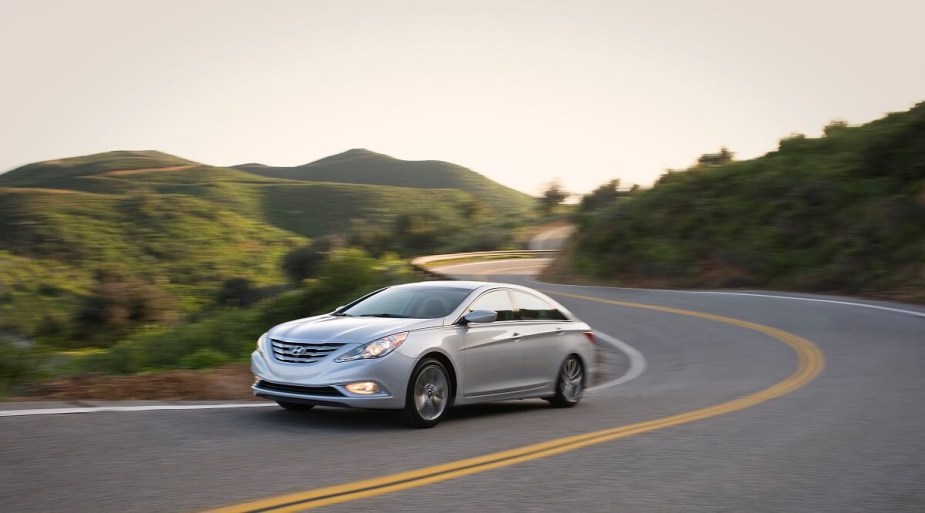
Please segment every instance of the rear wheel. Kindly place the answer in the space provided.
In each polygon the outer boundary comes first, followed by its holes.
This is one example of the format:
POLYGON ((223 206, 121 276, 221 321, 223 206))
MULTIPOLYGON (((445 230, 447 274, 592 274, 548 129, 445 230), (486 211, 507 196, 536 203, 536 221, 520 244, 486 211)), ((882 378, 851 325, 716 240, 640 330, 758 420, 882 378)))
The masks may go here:
POLYGON ((555 396, 547 400, 554 406, 562 408, 575 406, 581 400, 585 386, 585 376, 582 364, 580 360, 577 356, 571 355, 564 361, 560 370, 557 382, 555 396))
POLYGON ((404 411, 405 418, 412 426, 422 428, 430 428, 436 425, 445 415, 449 409, 450 399, 450 384, 448 372, 441 362, 428 357, 420 362, 412 374, 406 394, 406 403, 404 411))
POLYGON ((316 405, 309 404, 297 403, 279 400, 276 400, 277 404, 283 408, 288 410, 295 411, 307 411, 312 409, 316 405))

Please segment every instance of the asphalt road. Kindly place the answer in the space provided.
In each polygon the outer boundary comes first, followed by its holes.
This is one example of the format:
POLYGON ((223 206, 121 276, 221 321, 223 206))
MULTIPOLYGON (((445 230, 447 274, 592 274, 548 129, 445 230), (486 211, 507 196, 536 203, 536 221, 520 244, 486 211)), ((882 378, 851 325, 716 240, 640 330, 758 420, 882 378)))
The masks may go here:
POLYGON ((727 511, 925 511, 925 308, 842 298, 786 298, 764 293, 721 294, 572 287, 536 283, 523 274, 533 262, 498 262, 461 270, 476 276, 502 272, 506 281, 526 282, 556 297, 594 327, 639 351, 646 363, 636 379, 592 391, 576 409, 552 410, 540 399, 455 409, 447 420, 433 430, 409 430, 392 414, 319 408, 303 414, 268 408, 144 411, 0 417, 0 511, 197 511, 368 479, 449 463, 598 430, 610 430, 583 445, 560 443, 556 455, 535 451, 523 459, 497 457, 495 465, 469 464, 459 477, 444 480, 434 468, 401 482, 391 494, 372 486, 365 497, 324 507, 322 511, 472 511, 706 512, 727 511))
POLYGON ((539 234, 530 241, 529 250, 558 250, 562 248, 569 237, 574 231, 574 225, 566 225, 547 230, 539 234))

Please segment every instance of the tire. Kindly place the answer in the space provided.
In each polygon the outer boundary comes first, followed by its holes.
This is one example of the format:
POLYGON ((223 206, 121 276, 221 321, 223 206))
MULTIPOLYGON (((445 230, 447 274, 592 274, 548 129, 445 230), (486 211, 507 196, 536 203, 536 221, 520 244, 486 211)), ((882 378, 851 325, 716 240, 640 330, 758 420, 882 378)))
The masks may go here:
POLYGON ((287 410, 294 411, 307 411, 312 409, 316 405, 309 404, 289 402, 288 401, 276 400, 277 404, 283 408, 287 410))
POLYGON ((556 390, 555 395, 551 398, 547 399, 552 406, 559 408, 574 407, 581 399, 585 386, 585 375, 583 366, 581 361, 576 355, 570 355, 563 363, 560 369, 556 385, 556 390))
POLYGON ((451 388, 449 374, 443 364, 434 358, 426 358, 417 365, 410 378, 406 394, 406 402, 403 414, 405 419, 412 427, 421 428, 432 428, 446 415, 450 408, 451 402, 451 388))

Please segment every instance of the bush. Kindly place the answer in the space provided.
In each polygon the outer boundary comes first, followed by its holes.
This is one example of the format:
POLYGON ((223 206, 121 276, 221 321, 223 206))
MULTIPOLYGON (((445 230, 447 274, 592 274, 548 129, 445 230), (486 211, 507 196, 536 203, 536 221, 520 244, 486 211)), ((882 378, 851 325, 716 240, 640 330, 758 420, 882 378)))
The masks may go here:
POLYGON ((230 306, 245 307, 250 306, 259 300, 261 294, 259 290, 255 289, 252 282, 245 278, 233 278, 224 281, 216 297, 216 303, 221 306, 230 306))
POLYGON ((157 286, 136 281, 106 281, 99 284, 92 295, 86 298, 76 316, 78 334, 78 338, 105 345, 137 328, 147 325, 166 323, 176 317, 175 304, 172 298, 163 290, 157 286))
POLYGON ((585 199, 582 205, 601 206, 576 217, 578 228, 565 257, 575 272, 597 275, 632 286, 693 287, 739 284, 751 287, 859 294, 919 299, 925 291, 925 139, 925 102, 909 112, 892 115, 859 128, 836 122, 826 128, 826 138, 811 139, 797 133, 782 140, 780 150, 752 160, 700 166, 664 175, 654 187, 623 199, 616 196, 613 182, 603 185, 585 199))
POLYGON ((340 294, 348 294, 371 288, 378 284, 378 262, 362 249, 350 248, 332 252, 328 259, 321 268, 321 276, 320 281, 325 292, 340 294))
POLYGON ((201 369, 218 366, 229 362, 230 358, 225 354, 213 349, 205 348, 188 355, 180 360, 180 367, 192 369, 201 369))
POLYGON ((39 377, 39 359, 37 354, 28 348, 18 347, 10 341, 0 340, 0 395, 4 395, 17 392, 21 386, 30 383, 39 377))
POLYGON ((199 320, 168 328, 158 328, 136 333, 104 351, 81 358, 76 364, 78 371, 128 374, 145 371, 181 368, 205 368, 233 361, 246 361, 255 346, 256 339, 271 326, 286 321, 330 311, 372 290, 388 284, 411 280, 413 276, 408 265, 390 254, 376 260, 360 249, 335 250, 320 269, 321 278, 306 280, 298 290, 290 291, 247 308, 219 308, 199 320))
POLYGON ((325 259, 325 252, 327 248, 318 247, 320 245, 316 243, 297 248, 291 251, 284 256, 282 263, 282 269, 292 283, 299 283, 306 279, 316 276, 321 266, 325 259))

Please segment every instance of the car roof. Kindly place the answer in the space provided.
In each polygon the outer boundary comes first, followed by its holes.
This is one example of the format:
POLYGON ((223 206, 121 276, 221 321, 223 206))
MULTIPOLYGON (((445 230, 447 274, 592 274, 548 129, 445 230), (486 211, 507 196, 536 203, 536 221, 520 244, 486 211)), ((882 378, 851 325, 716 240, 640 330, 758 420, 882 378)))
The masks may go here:
POLYGON ((393 286, 397 287, 446 288, 456 288, 473 291, 480 289, 487 289, 499 287, 503 287, 518 290, 538 292, 527 287, 515 284, 496 282, 474 281, 437 280, 435 281, 425 281, 402 284, 393 286))
MULTIPOLYGON (((540 297, 551 302, 559 308, 569 319, 578 320, 576 316, 560 303, 547 295, 537 290, 524 286, 515 284, 498 282, 470 281, 437 280, 435 281, 424 281, 395 285, 391 288, 401 287, 406 288, 455 288, 468 291, 472 293, 479 291, 485 291, 497 288, 506 288, 512 290, 520 290, 540 297)), ((460 304, 461 309, 464 304, 460 304)))
POLYGON ((458 281, 443 280, 439 281, 427 281, 408 283, 397 285, 394 287, 414 287, 429 288, 433 287, 448 288, 456 288, 470 290, 474 290, 486 284, 485 282, 467 281, 458 281))

